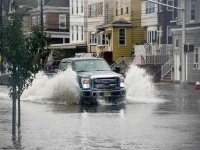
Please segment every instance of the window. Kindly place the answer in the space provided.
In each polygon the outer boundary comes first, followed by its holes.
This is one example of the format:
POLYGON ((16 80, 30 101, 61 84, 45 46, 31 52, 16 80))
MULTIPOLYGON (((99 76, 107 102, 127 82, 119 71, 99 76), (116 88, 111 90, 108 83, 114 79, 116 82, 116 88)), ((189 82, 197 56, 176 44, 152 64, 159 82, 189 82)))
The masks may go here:
MULTIPOLYGON (((174 6, 174 0, 167 0, 167 4, 171 6, 174 6)), ((169 11, 173 11, 173 8, 169 7, 167 7, 168 12, 169 11)))
POLYGON ((76 9, 77 15, 79 11, 78 10, 78 0, 76 0, 76 9))
POLYGON ((126 0, 126 14, 129 14, 129 0, 126 0))
POLYGON ((43 25, 46 26, 46 14, 43 14, 43 25))
POLYGON ((81 25, 81 40, 83 41, 84 29, 83 25, 82 27, 81 25))
POLYGON ((78 30, 78 24, 76 27, 76 32, 77 42, 78 40, 78 35, 79 37, 78 30))
POLYGON ((32 16, 32 26, 38 25, 36 23, 36 18, 37 20, 36 16, 32 16))
POLYGON ((157 41, 157 31, 148 31, 147 34, 147 42, 150 44, 158 42, 157 41))
POLYGON ((172 44, 172 37, 171 26, 167 26, 167 44, 172 44))
POLYGON ((123 0, 120 1, 121 11, 121 15, 123 15, 123 0))
POLYGON ((72 34, 72 41, 74 41, 74 26, 72 26, 72 32, 71 30, 72 34))
POLYGON ((195 18, 195 0, 191 0, 190 3, 191 4, 190 7, 191 8, 190 11, 190 19, 192 22, 195 18))
POLYGON ((59 29, 66 29, 66 14, 60 14, 59 17, 59 29))
POLYGON ((97 39, 96 38, 96 33, 94 32, 90 32, 90 43, 92 44, 96 44, 97 40, 96 42, 97 39))
POLYGON ((127 30, 123 29, 119 29, 119 45, 125 45, 126 36, 125 31, 127 30))
POLYGON ((179 48, 179 39, 177 37, 175 40, 175 47, 176 49, 179 48))
POLYGON ((103 2, 99 2, 98 4, 97 2, 98 7, 97 14, 98 16, 102 16, 103 14, 103 2))
POLYGON ((98 36, 98 45, 100 46, 105 45, 105 34, 103 33, 99 33, 98 36))
POLYGON ((83 0, 81 0, 81 13, 83 13, 83 0))
POLYGON ((74 6, 73 2, 74 4, 73 0, 71 0, 71 4, 72 8, 71 6, 72 13, 71 11, 72 15, 74 12, 74 6))
POLYGON ((198 69, 199 67, 199 48, 195 48, 194 53, 194 69, 198 69))
POLYGON ((96 4, 93 4, 89 5, 89 17, 95 17, 96 15, 96 4))
POLYGON ((41 20, 40 18, 40 15, 37 16, 38 21, 37 22, 39 26, 41 20))
MULTIPOLYGON (((162 12, 163 10, 162 11, 163 7, 162 5, 158 5, 158 8, 159 12, 162 12)), ((163 3, 163 0, 159 0, 160 3, 163 3)))
POLYGON ((116 16, 118 16, 118 2, 116 2, 116 16))
POLYGON ((156 13, 155 12, 155 4, 151 2, 146 2, 146 14, 156 13))

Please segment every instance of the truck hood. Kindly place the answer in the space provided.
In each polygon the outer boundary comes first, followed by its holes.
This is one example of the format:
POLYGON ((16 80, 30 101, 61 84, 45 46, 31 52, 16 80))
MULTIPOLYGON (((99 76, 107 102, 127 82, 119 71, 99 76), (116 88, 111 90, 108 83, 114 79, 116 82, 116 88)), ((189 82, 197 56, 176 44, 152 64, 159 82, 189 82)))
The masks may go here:
POLYGON ((110 77, 122 77, 122 75, 114 72, 112 71, 93 71, 91 72, 77 72, 77 74, 79 77, 92 78, 98 78, 103 77, 101 78, 110 77))

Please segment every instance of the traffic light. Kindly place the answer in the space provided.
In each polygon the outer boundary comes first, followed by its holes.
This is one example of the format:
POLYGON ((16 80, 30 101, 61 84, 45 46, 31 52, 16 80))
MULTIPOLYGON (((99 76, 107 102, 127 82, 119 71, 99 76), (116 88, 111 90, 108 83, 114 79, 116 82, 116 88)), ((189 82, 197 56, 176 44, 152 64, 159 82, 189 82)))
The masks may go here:
POLYGON ((184 44, 184 51, 185 53, 189 53, 194 51, 194 45, 192 44, 184 44))

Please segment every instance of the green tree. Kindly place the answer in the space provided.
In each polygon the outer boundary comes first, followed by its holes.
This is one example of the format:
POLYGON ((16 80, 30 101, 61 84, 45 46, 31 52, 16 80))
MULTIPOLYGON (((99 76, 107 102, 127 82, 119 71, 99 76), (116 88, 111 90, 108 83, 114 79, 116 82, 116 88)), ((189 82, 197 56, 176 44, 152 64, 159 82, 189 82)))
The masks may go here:
POLYGON ((9 23, 3 26, 3 32, 2 34, 3 38, 3 42, 2 55, 4 59, 9 65, 9 71, 11 72, 10 89, 10 96, 13 101, 13 107, 12 130, 12 134, 15 139, 16 135, 16 102, 18 99, 18 131, 20 132, 21 121, 20 108, 20 98, 23 92, 32 82, 35 77, 35 74, 40 71, 43 66, 43 62, 44 58, 48 56, 50 51, 48 42, 49 36, 41 31, 43 31, 40 27, 36 27, 31 28, 30 35, 26 37, 23 33, 23 24, 22 26, 23 15, 18 14, 14 14, 11 16, 12 20, 9 23))

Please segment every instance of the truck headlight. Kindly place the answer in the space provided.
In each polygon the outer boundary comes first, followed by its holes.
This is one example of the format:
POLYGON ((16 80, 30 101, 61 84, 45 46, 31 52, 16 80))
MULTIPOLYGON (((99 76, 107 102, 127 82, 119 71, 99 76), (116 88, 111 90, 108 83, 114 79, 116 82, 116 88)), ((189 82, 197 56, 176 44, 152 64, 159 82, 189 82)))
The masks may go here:
POLYGON ((120 87, 125 87, 124 78, 125 77, 120 77, 120 87))
POLYGON ((83 89, 87 89, 90 88, 89 79, 81 79, 81 81, 83 89))

